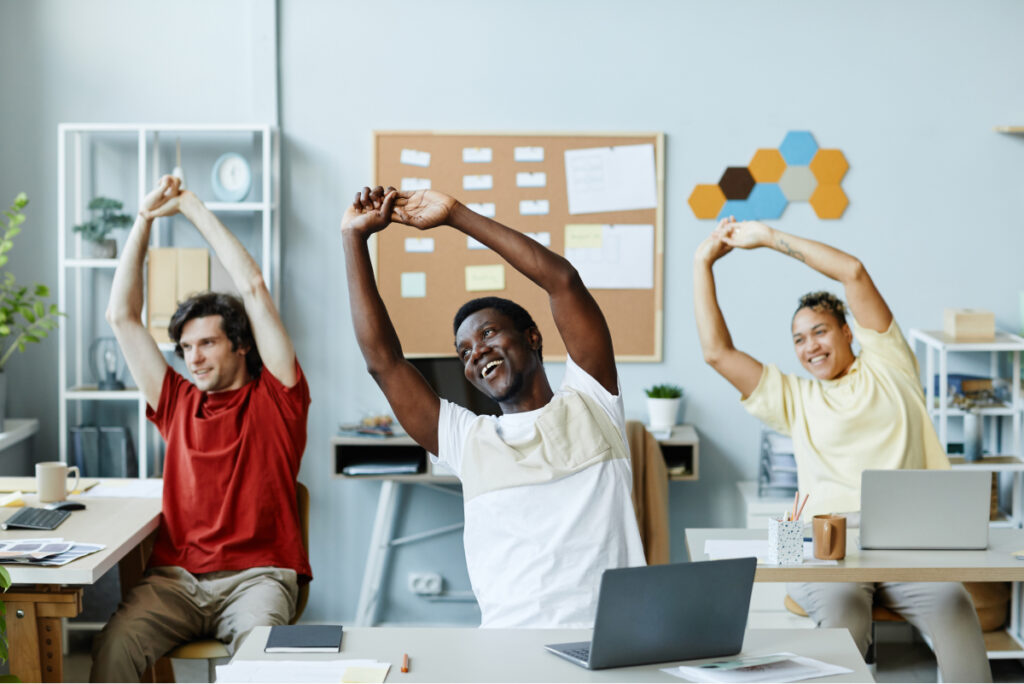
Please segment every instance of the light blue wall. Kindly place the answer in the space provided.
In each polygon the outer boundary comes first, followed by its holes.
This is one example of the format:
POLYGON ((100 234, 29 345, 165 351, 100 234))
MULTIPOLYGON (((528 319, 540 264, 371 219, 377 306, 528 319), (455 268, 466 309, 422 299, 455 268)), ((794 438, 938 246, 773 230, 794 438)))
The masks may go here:
MULTIPOLYGON (((736 392, 702 364, 692 320, 690 263, 694 249, 713 224, 695 219, 685 201, 695 184, 715 181, 727 165, 744 165, 757 148, 777 146, 788 129, 811 129, 822 146, 842 148, 852 167, 842 185, 852 201, 841 221, 819 221, 807 205, 790 205, 777 227, 833 243, 864 260, 903 327, 938 327, 946 305, 991 308, 1002 328, 1019 329, 1018 293, 1024 286, 1017 264, 1023 249, 1024 138, 995 134, 993 125, 1024 124, 1023 2, 710 2, 338 2, 326 0, 282 0, 278 9, 284 184, 283 313, 311 382, 314 401, 302 479, 312 487, 315 584, 306 617, 312 620, 349 620, 354 612, 378 486, 330 479, 329 439, 337 423, 386 404, 364 370, 349 320, 338 225, 346 200, 371 177, 371 131, 378 129, 665 131, 666 139, 665 363, 623 365, 621 371, 628 417, 644 418, 642 387, 661 381, 679 382, 687 389, 686 417, 701 433, 701 480, 671 486, 675 557, 680 559, 683 527, 741 523, 735 480, 754 478, 758 426, 739 407, 736 392)), ((266 26, 268 4, 178 2, 174 7, 121 1, 8 3, 0 3, 0 24, 28 25, 0 46, 0 198, 24 187, 39 199, 33 215, 41 227, 53 225, 56 122, 70 120, 272 120, 265 34, 245 26, 266 26), (28 104, 13 106, 12 89, 28 104)), ((788 339, 788 321, 798 295, 828 282, 778 254, 738 253, 717 267, 722 305, 738 346, 789 371, 799 370, 788 339)), ((446 622, 475 619, 472 607, 425 604, 404 589, 409 570, 440 570, 455 590, 468 589, 458 536, 398 553, 383 619, 446 622)), ((39 378, 39 392, 11 400, 56 427, 55 344, 27 354, 21 377, 39 378)), ((430 492, 418 492, 407 502, 404 533, 460 519, 458 502, 430 492)), ((34 237, 24 271, 55 280, 54 240, 46 228, 34 237)), ((553 381, 562 377, 561 365, 549 364, 553 381)), ((437 325, 446 325, 450 312, 439 312, 437 325)))

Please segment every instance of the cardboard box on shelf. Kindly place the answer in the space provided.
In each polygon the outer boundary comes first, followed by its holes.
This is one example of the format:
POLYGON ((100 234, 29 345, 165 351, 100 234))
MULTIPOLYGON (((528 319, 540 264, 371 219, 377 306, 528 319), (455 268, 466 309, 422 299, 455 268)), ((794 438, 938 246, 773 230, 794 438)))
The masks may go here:
POLYGON ((995 337, 995 324, 994 313, 989 311, 973 309, 959 309, 945 308, 944 313, 944 333, 958 342, 982 342, 993 341, 995 337))
POLYGON ((151 248, 148 253, 147 282, 147 303, 148 329, 158 343, 170 342, 167 328, 179 302, 191 295, 209 289, 210 283, 210 258, 208 250, 204 248, 151 248))

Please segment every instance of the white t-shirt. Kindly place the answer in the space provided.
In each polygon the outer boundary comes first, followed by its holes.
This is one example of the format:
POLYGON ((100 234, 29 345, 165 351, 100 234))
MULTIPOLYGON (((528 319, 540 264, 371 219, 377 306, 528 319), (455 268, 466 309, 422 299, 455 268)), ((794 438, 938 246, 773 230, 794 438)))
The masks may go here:
POLYGON ((442 398, 438 427, 439 455, 431 459, 452 469, 463 480, 465 503, 464 544, 470 580, 482 612, 482 628, 587 628, 593 625, 601 574, 606 569, 646 564, 631 498, 632 478, 621 395, 612 395, 569 358, 564 379, 550 404, 538 410, 497 416, 479 416, 442 398))

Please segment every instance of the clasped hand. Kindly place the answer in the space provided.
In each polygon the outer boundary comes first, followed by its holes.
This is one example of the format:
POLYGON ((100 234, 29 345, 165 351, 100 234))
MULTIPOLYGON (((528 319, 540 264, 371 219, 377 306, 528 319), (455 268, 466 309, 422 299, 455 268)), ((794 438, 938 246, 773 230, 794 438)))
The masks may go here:
POLYGON ((399 191, 392 187, 385 188, 378 186, 372 189, 365 187, 356 195, 354 201, 346 210, 342 223, 342 231, 348 230, 367 235, 380 231, 394 221, 423 230, 444 224, 448 219, 456 204, 454 199, 442 193, 433 190, 407 191, 399 191))
POLYGON ((188 196, 192 195, 191 191, 181 190, 181 179, 168 175, 163 175, 158 183, 157 187, 145 196, 139 213, 144 219, 149 220, 159 217, 173 216, 181 211, 181 203, 188 196))
POLYGON ((752 249, 771 245, 772 230, 769 226, 757 221, 749 221, 737 222, 732 215, 722 219, 710 235, 702 242, 697 251, 697 258, 713 263, 730 252, 733 248, 752 249))

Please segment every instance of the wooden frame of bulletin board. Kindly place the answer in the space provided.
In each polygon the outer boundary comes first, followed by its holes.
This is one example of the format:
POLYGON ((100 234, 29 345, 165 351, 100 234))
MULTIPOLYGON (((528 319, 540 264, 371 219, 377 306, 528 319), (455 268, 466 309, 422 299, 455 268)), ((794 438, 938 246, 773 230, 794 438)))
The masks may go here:
MULTIPOLYGON (((493 205, 494 220, 548 242, 551 249, 565 256, 567 236, 579 254, 595 254, 592 274, 638 273, 632 282, 609 281, 603 287, 625 286, 621 289, 598 289, 588 283, 609 324, 617 361, 649 362, 662 360, 664 207, 664 135, 660 133, 492 133, 375 131, 374 136, 374 177, 378 185, 416 189, 426 183, 466 204, 493 205), (585 150, 605 156, 604 174, 622 170, 614 154, 649 153, 652 145, 655 189, 644 187, 642 194, 655 200, 656 207, 570 214, 566 170, 566 150, 585 150), (640 267, 615 269, 604 265, 627 259, 640 267), (482 189, 465 189, 474 177, 482 189), (649 244, 651 264, 645 263, 649 244), (548 213, 531 214, 544 207, 548 213)), ((371 250, 379 288, 407 357, 455 357, 452 320, 459 307, 468 300, 488 295, 511 299, 530 311, 544 338, 544 360, 565 360, 566 352, 552 318, 547 294, 488 249, 471 249, 464 234, 445 226, 422 232, 396 223, 376 235, 371 250), (495 290, 469 290, 471 273, 493 283, 495 290), (492 281, 498 264, 504 265, 504 289, 492 281)), ((579 156, 573 156, 574 170, 579 168, 579 156)))

